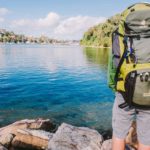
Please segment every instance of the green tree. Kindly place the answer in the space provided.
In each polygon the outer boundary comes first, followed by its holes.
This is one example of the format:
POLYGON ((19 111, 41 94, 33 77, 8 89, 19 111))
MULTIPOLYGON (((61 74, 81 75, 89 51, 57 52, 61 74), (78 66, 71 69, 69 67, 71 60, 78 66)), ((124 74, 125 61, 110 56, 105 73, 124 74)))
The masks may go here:
POLYGON ((106 22, 102 24, 98 24, 98 25, 91 28, 86 32, 85 32, 83 37, 81 41, 80 40, 81 45, 94 46, 100 46, 109 47, 111 44, 111 36, 113 31, 115 30, 119 23, 121 19, 121 15, 119 14, 116 15, 112 17, 107 20, 106 21, 106 22))

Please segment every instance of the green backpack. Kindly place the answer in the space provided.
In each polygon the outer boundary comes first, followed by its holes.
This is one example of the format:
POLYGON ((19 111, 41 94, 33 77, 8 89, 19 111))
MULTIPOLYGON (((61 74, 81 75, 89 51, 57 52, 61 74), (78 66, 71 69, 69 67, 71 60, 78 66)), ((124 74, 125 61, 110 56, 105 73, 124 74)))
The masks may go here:
POLYGON ((125 100, 125 103, 120 106, 121 107, 129 106, 144 109, 150 109, 150 3, 138 3, 131 6, 126 10, 122 14, 122 19, 117 29, 113 32, 112 37, 112 49, 110 50, 108 68, 108 82, 109 86, 115 91, 117 91, 121 93, 125 100))

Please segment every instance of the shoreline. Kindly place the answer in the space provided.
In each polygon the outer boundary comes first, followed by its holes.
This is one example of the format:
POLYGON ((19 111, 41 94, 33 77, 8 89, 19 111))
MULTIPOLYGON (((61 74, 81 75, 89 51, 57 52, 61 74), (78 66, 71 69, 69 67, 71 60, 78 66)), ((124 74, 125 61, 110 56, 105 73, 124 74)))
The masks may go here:
POLYGON ((98 46, 90 45, 80 45, 81 47, 90 48, 112 48, 110 47, 98 46))
POLYGON ((0 43, 0 45, 45 45, 60 46, 79 46, 85 48, 89 48, 104 49, 108 49, 112 47, 97 46, 92 45, 88 45, 74 44, 70 44, 56 43, 58 44, 50 43, 0 43))
MULTIPOLYGON (((44 119, 40 118, 38 119, 33 119, 31 120, 27 119, 19 121, 16 122, 4 127, 0 128, 0 149, 3 150, 25 150, 23 149, 30 150, 80 150, 87 149, 87 148, 91 150, 111 150, 112 148, 112 141, 111 136, 109 139, 105 140, 103 135, 96 130, 88 128, 89 127, 79 127, 64 123, 58 126, 53 123, 50 119, 44 119)), ((131 146, 134 147, 138 143, 133 143, 132 138, 136 138, 132 134, 135 128, 132 126, 126 139, 126 143, 129 148, 129 150, 132 150, 131 146)))
MULTIPOLYGON (((93 128, 89 126, 85 126, 87 125, 84 126, 84 124, 82 127, 84 127, 95 130, 96 131, 103 136, 104 140, 107 140, 111 138, 112 136, 112 129, 110 128, 106 129, 100 128, 93 128)), ((6 124, 1 125, 0 128, 0 132, 1 130, 1 129, 14 124, 15 122, 19 122, 23 120, 17 120, 19 121, 15 120, 17 121, 10 122, 6 124)), ((50 122, 55 126, 58 127, 65 122, 57 122, 53 120, 50 119, 50 122)), ((82 126, 75 124, 68 123, 66 124, 70 124, 77 127, 81 127, 82 126)), ((24 119, 27 120, 31 120, 29 119, 24 119)), ((39 119, 34 119, 37 120, 39 119)), ((49 120, 49 119, 45 119, 48 120, 49 120)))

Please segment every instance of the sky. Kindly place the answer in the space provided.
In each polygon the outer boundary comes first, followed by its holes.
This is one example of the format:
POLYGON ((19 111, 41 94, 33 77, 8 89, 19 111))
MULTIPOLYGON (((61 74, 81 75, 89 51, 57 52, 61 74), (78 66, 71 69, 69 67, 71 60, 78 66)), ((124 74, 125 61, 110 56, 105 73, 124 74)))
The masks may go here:
MULTIPOLYGON (((85 31, 86 31, 91 27, 100 23, 103 23, 108 18, 116 14, 121 12, 129 6, 140 1, 135 0, 0 0, 0 29, 5 29, 20 34, 24 34, 30 36, 38 36, 45 35, 51 38, 70 40, 77 40, 81 39, 85 31)), ((148 3, 150 0, 147 0, 148 3)))

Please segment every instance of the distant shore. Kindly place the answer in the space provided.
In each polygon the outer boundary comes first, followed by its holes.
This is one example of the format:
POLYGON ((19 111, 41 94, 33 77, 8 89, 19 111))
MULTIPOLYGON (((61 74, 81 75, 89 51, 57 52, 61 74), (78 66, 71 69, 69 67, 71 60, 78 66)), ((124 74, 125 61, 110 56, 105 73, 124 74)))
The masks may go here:
POLYGON ((109 47, 100 46, 90 45, 81 45, 82 47, 89 48, 87 47, 92 48, 111 48, 109 47))
POLYGON ((22 43, 20 42, 16 43, 2 42, 4 43, 0 42, 0 45, 6 45, 4 44, 13 45, 35 45, 33 44, 42 45, 52 45, 56 46, 54 45, 58 46, 56 45, 65 46, 73 46, 71 45, 76 46, 80 46, 80 44, 76 43, 33 43, 35 42, 31 43, 22 43))

